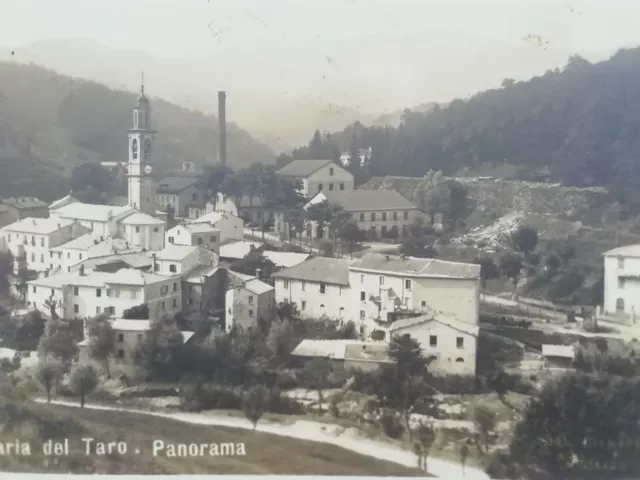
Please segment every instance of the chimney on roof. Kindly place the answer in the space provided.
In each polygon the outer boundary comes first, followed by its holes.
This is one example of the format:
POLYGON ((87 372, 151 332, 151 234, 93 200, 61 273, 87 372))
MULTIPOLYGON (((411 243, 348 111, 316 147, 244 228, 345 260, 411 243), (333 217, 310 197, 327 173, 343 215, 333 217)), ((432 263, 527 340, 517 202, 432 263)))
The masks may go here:
POLYGON ((218 121, 219 125, 218 128, 219 132, 218 151, 218 160, 223 165, 227 164, 226 125, 226 93, 223 91, 218 91, 218 121))
POLYGON ((256 275, 255 275, 257 279, 260 279, 260 274, 261 270, 262 269, 258 268, 256 270, 256 275))

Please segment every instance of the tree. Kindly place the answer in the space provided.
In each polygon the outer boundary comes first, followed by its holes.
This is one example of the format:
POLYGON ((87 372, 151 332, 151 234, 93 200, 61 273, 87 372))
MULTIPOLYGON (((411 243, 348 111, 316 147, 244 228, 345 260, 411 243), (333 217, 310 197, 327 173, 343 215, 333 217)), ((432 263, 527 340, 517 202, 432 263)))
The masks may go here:
POLYGON ((77 354, 78 350, 77 344, 81 339, 74 330, 73 326, 69 321, 57 319, 49 319, 46 324, 44 334, 40 339, 38 346, 38 352, 40 356, 53 356, 59 359, 68 367, 77 354))
POLYGON ((333 242, 326 240, 322 240, 324 241, 321 241, 318 247, 318 252, 320 256, 329 258, 333 258, 335 255, 335 246, 333 242))
POLYGON ((255 275, 259 269, 260 278, 270 278, 271 276, 277 269, 275 265, 270 259, 266 257, 258 250, 252 250, 247 256, 242 259, 233 261, 229 268, 232 270, 247 275, 255 275))
POLYGON ((178 379, 184 368, 183 362, 184 360, 183 351, 184 339, 182 333, 177 327, 175 320, 169 317, 165 317, 151 322, 150 327, 145 333, 142 341, 134 355, 138 363, 144 368, 151 379, 172 381, 178 379))
POLYGON ((45 390, 47 394, 47 402, 51 403, 51 391, 58 381, 60 381, 64 372, 64 365, 58 358, 51 356, 47 356, 45 357, 40 357, 35 373, 35 378, 45 390))
POLYGON ((136 306, 132 307, 123 311, 123 319, 149 320, 149 308, 147 304, 143 304, 136 306))
POLYGON ((87 162, 76 165, 72 170, 70 183, 73 193, 76 198, 81 201, 87 200, 101 201, 103 198, 100 194, 111 194, 114 184, 114 179, 106 169, 99 162, 87 162), (88 194, 89 190, 95 193, 88 194))
POLYGON ((293 336, 293 332, 290 321, 287 319, 282 320, 277 320, 272 322, 269 331, 266 341, 267 346, 272 354, 276 357, 283 358, 287 355, 290 354, 294 347, 295 340, 293 336))
POLYGON ((44 306, 48 309, 50 318, 54 320, 60 319, 58 314, 57 311, 60 307, 60 302, 53 298, 53 294, 52 296, 44 301, 44 306))
POLYGON ((69 380, 70 386, 73 392, 80 397, 80 406, 84 408, 86 395, 88 395, 94 391, 98 384, 99 379, 97 370, 91 364, 77 364, 71 369, 69 380))
POLYGON ((635 441, 640 433, 640 382, 637 377, 625 378, 619 376, 578 373, 569 373, 546 383, 540 392, 529 401, 521 421, 517 424, 509 449, 512 459, 520 465, 549 474, 552 478, 577 478, 576 473, 582 478, 591 478, 589 473, 597 473, 601 475, 603 471, 595 472, 593 466, 602 465, 628 465, 631 469, 625 472, 625 476, 636 476, 640 468, 635 441))
POLYGON ((355 221, 349 221, 339 229, 337 233, 338 237, 342 243, 347 245, 347 251, 353 259, 353 254, 358 244, 363 238, 363 232, 359 228, 355 221))
POLYGON ((14 265, 14 260, 13 256, 10 251, 6 252, 0 252, 0 294, 5 294, 9 293, 10 285, 10 278, 12 277, 14 265))
POLYGON ((324 401, 323 392, 329 379, 329 377, 333 371, 333 368, 331 364, 327 359, 321 358, 315 358, 306 365, 302 374, 308 389, 315 389, 318 395, 318 413, 320 414, 324 413, 322 409, 324 401))
POLYGON ((538 243, 538 234, 537 230, 530 226, 522 225, 516 231, 511 234, 511 242, 515 250, 522 253, 527 257, 534 251, 538 243))
POLYGON ((479 404, 473 411, 473 419, 479 438, 479 445, 483 453, 487 454, 491 445, 493 440, 493 436, 497 423, 497 416, 495 412, 487 407, 479 404))
POLYGON ((522 258, 517 255, 512 254, 508 254, 500 258, 500 262, 499 269, 503 276, 511 280, 513 284, 514 288, 514 293, 518 294, 517 293, 517 288, 520 278, 523 266, 522 258))
POLYGON ((316 238, 323 238, 323 234, 325 225, 331 220, 331 207, 327 201, 316 203, 309 206, 306 210, 306 218, 308 221, 315 222, 317 226, 317 231, 316 238))
POLYGON ((500 274, 499 269, 491 258, 487 257, 481 257, 473 260, 473 263, 477 264, 481 266, 480 275, 481 280, 483 289, 486 289, 486 283, 488 280, 495 279, 499 278, 500 274))
POLYGON ((109 359, 115 350, 115 335, 110 321, 107 317, 100 316, 89 321, 88 335, 89 339, 89 348, 90 356, 96 360, 104 363, 106 373, 108 378, 111 378, 109 359))
POLYGON ((256 385, 248 390, 243 397, 243 411, 247 419, 252 423, 254 432, 256 430, 257 424, 260 419, 263 415, 267 408, 269 396, 269 391, 264 385, 256 385))
POLYGON ((418 467, 424 471, 428 471, 427 466, 427 458, 436 439, 436 434, 432 424, 421 421, 415 435, 416 440, 414 449, 418 457, 418 467))

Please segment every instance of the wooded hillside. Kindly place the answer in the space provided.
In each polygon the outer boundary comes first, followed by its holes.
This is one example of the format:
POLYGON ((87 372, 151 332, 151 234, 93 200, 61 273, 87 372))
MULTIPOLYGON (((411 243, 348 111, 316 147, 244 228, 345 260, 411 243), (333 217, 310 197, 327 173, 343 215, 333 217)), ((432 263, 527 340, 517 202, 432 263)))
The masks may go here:
MULTIPOLYGON (((506 78, 501 88, 480 93, 467 100, 456 100, 447 106, 424 114, 407 112, 400 127, 367 128, 357 124, 327 138, 341 150, 370 147, 374 150, 369 175, 421 176, 432 169, 450 175, 465 167, 477 167, 483 164, 508 164, 518 166, 524 172, 547 171, 549 179, 571 186, 606 186, 619 201, 627 204, 636 212, 640 211, 640 94, 640 48, 620 51, 607 61, 592 64, 579 57, 572 57, 564 69, 551 71, 527 81, 517 82, 506 78)), ((305 147, 294 152, 294 159, 315 154, 305 147)))
MULTIPOLYGON (((99 84, 59 75, 53 71, 33 65, 22 65, 0 61, 0 196, 33 195, 49 200, 68 193, 69 187, 67 181, 71 168, 78 163, 92 160, 103 161, 127 161, 127 129, 131 127, 133 106, 137 94, 111 90, 99 84)), ((217 161, 217 119, 153 98, 153 91, 149 91, 152 103, 154 123, 158 131, 154 161, 161 167, 177 169, 185 159, 200 163, 217 161)), ((274 155, 270 150, 233 124, 227 126, 229 164, 233 167, 242 167, 257 162, 273 163, 274 155)))

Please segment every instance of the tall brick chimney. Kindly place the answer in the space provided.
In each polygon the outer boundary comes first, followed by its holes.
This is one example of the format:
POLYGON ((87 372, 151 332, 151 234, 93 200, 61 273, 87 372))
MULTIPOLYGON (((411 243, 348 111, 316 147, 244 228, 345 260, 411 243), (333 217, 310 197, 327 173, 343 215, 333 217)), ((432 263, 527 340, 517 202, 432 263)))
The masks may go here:
POLYGON ((219 130, 218 153, 218 160, 223 165, 227 165, 226 121, 226 93, 223 91, 218 91, 218 114, 219 130))

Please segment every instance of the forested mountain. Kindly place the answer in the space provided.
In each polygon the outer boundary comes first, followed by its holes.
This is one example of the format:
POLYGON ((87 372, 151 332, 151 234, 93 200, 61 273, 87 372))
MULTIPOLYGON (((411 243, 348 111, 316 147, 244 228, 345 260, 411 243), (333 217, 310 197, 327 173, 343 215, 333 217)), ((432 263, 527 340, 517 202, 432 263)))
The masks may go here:
MULTIPOLYGON (((447 106, 425 114, 407 112, 398 128, 366 128, 356 123, 341 132, 324 137, 326 151, 362 148, 371 146, 373 151, 370 175, 422 176, 431 169, 451 175, 464 167, 472 167, 487 163, 515 165, 527 170, 548 169, 551 180, 574 186, 606 186, 619 201, 627 204, 636 212, 640 211, 640 49, 624 49, 608 60, 593 65, 578 56, 571 57, 566 68, 553 70, 527 81, 504 80, 501 88, 480 93, 467 100, 456 100, 447 106)), ((294 157, 317 156, 307 146, 294 152, 294 157)))
MULTIPOLYGON (((50 200, 68 192, 68 175, 75 164, 92 160, 103 161, 127 161, 127 129, 131 127, 132 111, 136 97, 135 93, 111 90, 100 84, 71 78, 37 66, 0 62, 0 197, 16 195, 31 195, 50 200)), ((217 118, 182 108, 153 97, 153 92, 147 92, 151 95, 154 123, 158 131, 154 160, 160 168, 178 168, 184 160, 215 163, 217 155, 217 118)), ((229 166, 243 167, 256 162, 274 163, 274 153, 233 124, 227 126, 229 166)))

